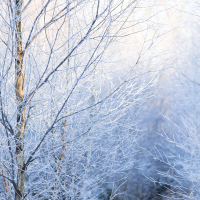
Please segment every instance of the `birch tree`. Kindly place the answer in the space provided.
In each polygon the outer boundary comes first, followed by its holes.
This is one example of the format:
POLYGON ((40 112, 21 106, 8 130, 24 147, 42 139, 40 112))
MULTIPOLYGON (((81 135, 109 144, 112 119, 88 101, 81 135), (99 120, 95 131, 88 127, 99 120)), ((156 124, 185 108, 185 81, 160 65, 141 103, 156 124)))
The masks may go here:
POLYGON ((125 70, 121 71, 121 66, 112 63, 112 51, 115 46, 112 43, 130 34, 128 27, 136 26, 130 19, 133 12, 137 7, 140 1, 132 1, 96 0, 92 1, 82 0, 47 0, 39 2, 35 0, 7 0, 1 2, 0 17, 1 28, 0 32, 1 50, 0 60, 1 66, 0 76, 1 132, 1 163, 3 172, 1 175, 4 181, 6 198, 18 200, 25 199, 96 199, 101 192, 101 186, 104 182, 106 177, 128 169, 132 166, 132 156, 130 150, 137 139, 130 127, 126 127, 125 123, 120 123, 120 119, 125 115, 127 107, 135 103, 137 99, 152 83, 152 78, 147 84, 136 84, 140 76, 133 75, 134 68, 139 64, 142 53, 140 52, 135 62, 125 70))

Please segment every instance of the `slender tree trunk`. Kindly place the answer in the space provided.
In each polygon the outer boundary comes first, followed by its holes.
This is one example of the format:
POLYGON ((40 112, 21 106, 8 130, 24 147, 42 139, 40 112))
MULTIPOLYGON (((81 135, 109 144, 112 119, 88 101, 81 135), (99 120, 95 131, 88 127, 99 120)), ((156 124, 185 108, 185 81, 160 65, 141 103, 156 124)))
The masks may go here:
POLYGON ((16 145, 16 160, 18 169, 17 172, 17 190, 19 190, 15 192, 15 200, 19 200, 23 199, 24 194, 25 186, 26 175, 24 170, 22 170, 23 167, 25 162, 24 151, 24 139, 25 119, 25 115, 24 113, 25 111, 23 103, 24 99, 24 88, 23 90, 24 82, 24 76, 22 70, 23 51, 22 50, 22 37, 21 20, 21 16, 22 0, 16 0, 15 3, 15 24, 16 22, 15 31, 15 53, 16 51, 15 60, 15 89, 17 105, 17 122, 15 139, 16 145))
MULTIPOLYGON (((67 124, 67 118, 64 123, 63 131, 62 136, 62 140, 63 144, 62 148, 62 152, 59 158, 60 162, 63 158, 65 149, 65 128, 67 124)), ((58 171, 58 173, 60 169, 59 167, 58 171)), ((67 110, 66 113, 67 115, 67 110)))
MULTIPOLYGON (((60 162, 62 160, 64 156, 65 146, 65 130, 68 122, 66 118, 63 124, 62 140, 63 144, 62 148, 62 152, 59 158, 60 162)), ((70 36, 71 32, 70 34, 71 29, 70 22, 70 18, 68 15, 68 55, 70 51, 70 36)), ((70 66, 70 59, 68 59, 67 62, 67 70, 66 68, 67 73, 66 75, 67 83, 66 88, 67 86, 67 90, 68 92, 68 87, 69 75, 68 71, 70 66)), ((65 115, 67 115, 68 111, 68 109, 67 111, 68 107, 66 103, 66 108, 65 115)), ((58 173, 60 172, 60 168, 59 166, 57 171, 58 173)), ((68 0, 68 4, 70 4, 69 2, 68 0)))
MULTIPOLYGON (((4 186, 6 191, 7 197, 9 192, 8 186, 7 179, 5 178, 3 178, 4 186)), ((5 170, 2 170, 2 175, 6 176, 5 175, 5 170)))

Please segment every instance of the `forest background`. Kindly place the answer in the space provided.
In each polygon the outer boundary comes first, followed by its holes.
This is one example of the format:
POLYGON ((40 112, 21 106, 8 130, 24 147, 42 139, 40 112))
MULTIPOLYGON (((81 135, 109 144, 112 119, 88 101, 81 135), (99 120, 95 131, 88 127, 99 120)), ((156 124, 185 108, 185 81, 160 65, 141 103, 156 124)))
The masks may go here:
POLYGON ((0 111, 0 177, 0 199, 13 199, 17 200, 28 199, 119 199, 141 200, 184 199, 199 199, 200 191, 198 186, 200 182, 199 171, 200 146, 199 125, 199 52, 199 5, 198 1, 137 0, 133 1, 125 0, 23 0, 1 0, 0 9, 0 111))

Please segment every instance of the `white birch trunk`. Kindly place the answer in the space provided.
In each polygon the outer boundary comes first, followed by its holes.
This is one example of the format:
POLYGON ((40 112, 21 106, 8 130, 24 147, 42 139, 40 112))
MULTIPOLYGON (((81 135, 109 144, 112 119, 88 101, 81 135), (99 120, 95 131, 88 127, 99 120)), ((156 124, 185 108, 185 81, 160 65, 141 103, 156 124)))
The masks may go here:
POLYGON ((17 190, 15 193, 15 200, 19 200, 23 199, 24 194, 25 186, 26 175, 24 170, 22 169, 25 163, 24 150, 24 139, 25 121, 25 117, 24 113, 25 111, 23 103, 24 99, 24 88, 23 90, 24 82, 24 76, 22 70, 23 55, 22 46, 22 38, 21 19, 21 15, 22 1, 20 0, 16 0, 15 5, 15 24, 16 22, 15 29, 15 54, 16 52, 15 59, 15 88, 17 107, 17 122, 15 139, 16 147, 16 161, 18 169, 17 170, 17 190))

